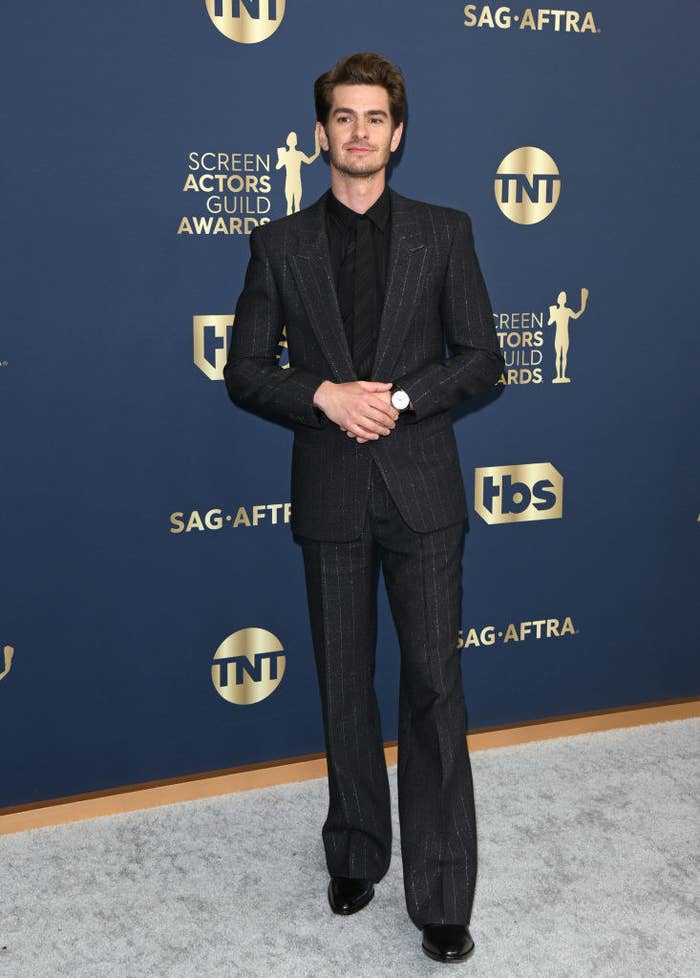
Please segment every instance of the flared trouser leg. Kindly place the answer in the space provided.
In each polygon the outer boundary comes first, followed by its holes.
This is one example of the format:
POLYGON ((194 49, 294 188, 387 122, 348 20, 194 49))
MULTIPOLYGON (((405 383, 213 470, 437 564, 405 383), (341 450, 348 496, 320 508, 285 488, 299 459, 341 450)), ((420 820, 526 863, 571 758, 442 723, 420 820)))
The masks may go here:
POLYGON ((322 832, 329 873, 380 880, 389 867, 391 851, 390 799, 379 713, 374 687, 377 577, 380 561, 402 654, 399 697, 398 798, 405 899, 409 916, 419 928, 428 923, 469 923, 474 895, 477 857, 475 809, 471 767, 466 740, 466 712, 457 639, 461 612, 461 570, 464 526, 460 523, 428 533, 416 533, 402 520, 377 468, 373 467, 367 519, 360 539, 342 543, 302 541, 310 613, 328 759, 329 811, 322 832))
POLYGON ((401 653, 397 778, 404 885, 408 914, 419 928, 427 924, 469 924, 474 896, 477 864, 476 818, 471 766, 466 739, 467 725, 460 655, 457 643, 461 612, 461 572, 464 524, 456 524, 426 534, 413 533, 392 506, 387 508, 386 521, 392 532, 384 534, 375 526, 391 609, 399 638, 401 653))
POLYGON ((370 879, 377 882, 386 874, 390 863, 392 839, 390 797, 379 711, 374 686, 378 565, 376 548, 367 524, 361 538, 346 543, 302 540, 310 617, 323 720, 328 771, 329 808, 322 832, 329 875, 370 879))

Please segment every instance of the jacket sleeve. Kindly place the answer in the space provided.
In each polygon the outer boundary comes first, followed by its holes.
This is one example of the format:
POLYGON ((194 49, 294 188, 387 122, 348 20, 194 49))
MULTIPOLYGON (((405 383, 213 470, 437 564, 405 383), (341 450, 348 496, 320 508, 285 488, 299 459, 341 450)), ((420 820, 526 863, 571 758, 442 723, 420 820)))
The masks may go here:
POLYGON ((325 415, 313 405, 313 395, 323 379, 299 367, 281 367, 279 363, 279 342, 284 323, 283 310, 269 260, 257 227, 250 235, 251 256, 247 268, 243 290, 237 302, 231 341, 223 373, 228 394, 234 403, 266 418, 321 428, 328 422, 325 415))
POLYGON ((463 400, 497 384, 505 366, 494 324, 492 308, 475 250, 470 218, 465 213, 459 213, 457 226, 453 235, 440 301, 440 315, 449 356, 446 360, 426 364, 394 380, 396 385, 407 391, 414 411, 407 413, 407 421, 414 423, 432 415, 449 410, 463 400))

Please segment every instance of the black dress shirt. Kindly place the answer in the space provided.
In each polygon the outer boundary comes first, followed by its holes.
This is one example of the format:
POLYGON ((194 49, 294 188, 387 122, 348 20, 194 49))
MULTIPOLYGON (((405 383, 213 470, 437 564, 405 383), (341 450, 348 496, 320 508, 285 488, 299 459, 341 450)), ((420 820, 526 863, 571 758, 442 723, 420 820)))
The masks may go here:
POLYGON ((378 330, 384 299, 388 264, 391 221, 391 200, 387 185, 379 198, 362 216, 339 201, 329 188, 326 198, 326 223, 331 263, 341 315, 351 350, 353 342, 353 322, 355 278, 354 247, 357 221, 363 219, 370 222, 373 251, 373 272, 372 281, 366 283, 366 287, 374 289, 374 307, 376 311, 375 336, 378 330))

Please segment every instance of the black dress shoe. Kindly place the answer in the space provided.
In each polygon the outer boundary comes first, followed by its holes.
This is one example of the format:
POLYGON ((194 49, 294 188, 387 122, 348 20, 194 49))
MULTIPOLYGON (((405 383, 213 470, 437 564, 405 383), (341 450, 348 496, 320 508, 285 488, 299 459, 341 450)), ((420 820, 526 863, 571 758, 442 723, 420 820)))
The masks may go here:
POLYGON ((473 952, 475 945, 470 934, 468 927, 462 925, 444 924, 437 924, 423 926, 423 935, 422 948, 427 955, 434 960, 445 962, 457 962, 465 960, 473 952))
POLYGON ((334 913, 346 915, 357 912, 369 903, 374 894, 374 885, 372 881, 364 879, 341 877, 331 877, 328 888, 328 897, 330 905, 334 913))

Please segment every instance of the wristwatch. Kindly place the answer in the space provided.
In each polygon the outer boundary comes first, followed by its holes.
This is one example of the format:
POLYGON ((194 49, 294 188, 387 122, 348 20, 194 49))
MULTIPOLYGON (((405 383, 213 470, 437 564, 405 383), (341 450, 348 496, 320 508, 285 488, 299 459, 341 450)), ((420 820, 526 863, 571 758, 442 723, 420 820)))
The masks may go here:
POLYGON ((391 391, 391 403, 393 407, 401 413, 409 409, 411 403, 410 398, 407 392, 401 388, 397 387, 393 387, 391 391))

